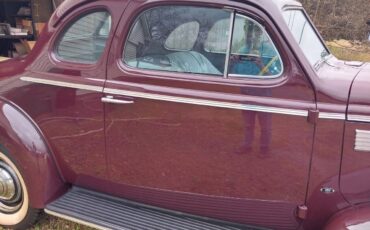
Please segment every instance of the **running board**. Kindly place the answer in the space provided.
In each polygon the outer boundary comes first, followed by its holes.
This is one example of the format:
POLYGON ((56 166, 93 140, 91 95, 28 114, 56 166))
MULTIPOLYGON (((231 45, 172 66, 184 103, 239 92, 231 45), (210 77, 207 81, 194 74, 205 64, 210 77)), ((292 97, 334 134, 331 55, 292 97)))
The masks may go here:
POLYGON ((77 187, 73 187, 70 191, 45 207, 45 212, 51 215, 76 222, 82 224, 99 229, 112 229, 135 230, 217 230, 256 230, 261 228, 230 223, 207 218, 203 218, 178 212, 172 212, 168 210, 158 208, 126 200, 77 187))

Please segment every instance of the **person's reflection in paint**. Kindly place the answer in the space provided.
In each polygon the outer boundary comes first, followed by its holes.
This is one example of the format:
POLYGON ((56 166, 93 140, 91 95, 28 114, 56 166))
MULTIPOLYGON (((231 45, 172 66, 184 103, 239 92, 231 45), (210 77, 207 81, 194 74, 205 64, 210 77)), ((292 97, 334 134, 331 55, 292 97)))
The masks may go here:
MULTIPOLYGON (((263 76, 270 76, 275 74, 273 72, 280 71, 277 67, 277 56, 270 42, 263 34, 262 28, 260 27, 252 21, 246 20, 244 26, 244 45, 238 50, 237 54, 232 54, 230 58, 230 72, 234 74, 250 76, 261 76, 258 78, 263 78, 263 76), (264 60, 264 56, 273 58, 264 60)), ((247 110, 241 112, 245 126, 245 134, 243 143, 237 151, 238 154, 247 153, 252 151, 254 139, 255 140, 256 121, 257 119, 260 127, 260 138, 259 149, 261 154, 266 155, 270 153, 270 148, 272 136, 272 117, 270 113, 247 110)), ((243 87, 241 89, 241 93, 247 95, 265 97, 272 97, 271 88, 261 88, 243 87)))
MULTIPOLYGON (((253 143, 255 141, 256 131, 256 125, 257 119, 260 128, 260 132, 259 153, 266 155, 270 153, 270 148, 272 137, 272 116, 270 113, 253 111, 249 110, 243 110, 242 115, 244 124, 245 134, 242 145, 237 151, 238 154, 248 153, 248 152, 252 151, 253 143)), ((262 88, 249 88, 245 87, 241 89, 241 93, 248 95, 259 96, 271 97, 271 90, 262 88)))

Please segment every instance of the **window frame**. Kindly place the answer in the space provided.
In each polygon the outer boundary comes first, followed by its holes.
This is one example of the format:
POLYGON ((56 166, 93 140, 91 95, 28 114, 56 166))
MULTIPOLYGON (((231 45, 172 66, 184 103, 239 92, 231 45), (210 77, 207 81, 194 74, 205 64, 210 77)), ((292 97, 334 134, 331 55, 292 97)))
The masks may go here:
POLYGON ((50 44, 49 53, 52 61, 54 61, 54 64, 59 63, 57 64, 63 63, 69 66, 74 66, 78 65, 80 67, 84 68, 84 67, 88 68, 99 65, 103 60, 103 56, 110 44, 111 37, 113 33, 113 15, 109 8, 105 6, 93 6, 82 10, 71 13, 66 22, 62 23, 58 25, 59 29, 56 31, 50 44), (71 28, 71 26, 79 20, 87 15, 98 12, 103 12, 108 14, 111 18, 110 30, 106 40, 105 46, 100 56, 96 61, 92 62, 74 61, 61 58, 57 51, 57 47, 59 46, 61 40, 65 34, 67 30, 71 28))
MULTIPOLYGON (((129 23, 129 29, 124 37, 125 41, 121 43, 121 50, 119 62, 121 69, 127 68, 127 69, 135 71, 152 71, 160 73, 178 74, 195 75, 206 77, 212 79, 224 79, 224 72, 222 72, 219 75, 203 73, 194 73, 184 72, 168 71, 155 69, 151 69, 139 68, 131 66, 126 63, 124 57, 126 44, 130 41, 128 41, 136 23, 137 23, 142 15, 151 10, 155 8, 164 7, 189 7, 208 8, 220 10, 227 11, 232 15, 233 15, 234 10, 212 6, 203 5, 199 5, 187 4, 189 5, 181 4, 177 5, 177 4, 163 4, 159 5, 149 6, 135 14, 134 18, 129 23)), ((167 47, 163 47, 169 51, 177 51, 179 50, 168 49, 167 47)), ((197 21, 199 25, 199 21, 197 21)))
MULTIPOLYGON (((118 46, 119 52, 117 53, 115 61, 119 70, 123 73, 138 77, 185 81, 193 81, 201 83, 211 83, 213 84, 256 87, 269 87, 282 84, 288 80, 292 69, 292 63, 287 59, 292 57, 290 51, 288 44, 275 23, 268 15, 251 5, 247 5, 244 7, 240 7, 232 5, 220 5, 210 4, 206 2, 194 4, 190 2, 186 5, 182 3, 176 4, 170 4, 160 2, 162 3, 150 3, 141 5, 138 9, 128 15, 129 20, 125 22, 124 30, 121 31, 121 41, 118 46), (280 76, 275 78, 262 78, 258 79, 254 78, 238 78, 230 77, 224 78, 223 75, 211 75, 209 74, 172 72, 166 71, 136 68, 128 65, 124 62, 124 51, 126 43, 137 20, 142 13, 153 8, 163 6, 178 6, 201 7, 209 7, 215 9, 226 10, 234 14, 239 14, 250 18, 261 24, 271 39, 274 40, 275 47, 281 58, 282 66, 282 71, 280 76)), ((119 26, 123 26, 121 21, 119 26)))
POLYGON ((249 79, 254 79, 258 80, 265 79, 275 79, 279 78, 283 75, 285 71, 284 67, 284 63, 280 53, 272 39, 270 35, 264 26, 260 25, 262 24, 250 17, 240 13, 234 12, 234 21, 232 25, 232 37, 227 49, 230 52, 228 56, 228 60, 230 60, 233 36, 234 36, 234 31, 236 16, 239 16, 249 20, 256 24, 265 34, 271 43, 272 43, 275 50, 277 54, 278 60, 280 60, 281 64, 281 70, 279 74, 272 75, 268 76, 253 75, 239 74, 235 74, 229 73, 229 65, 227 68, 227 79, 233 78, 242 79, 248 78, 249 79))
MULTIPOLYGON (((284 13, 287 11, 301 11, 303 15, 309 24, 310 28, 311 27, 323 46, 328 54, 325 58, 321 59, 322 60, 315 64, 317 65, 311 65, 305 53, 298 42, 296 42, 295 38, 294 40, 298 45, 299 49, 301 50, 304 55, 305 58, 309 64, 314 70, 316 73, 322 63, 334 56, 326 44, 325 41, 322 36, 313 22, 311 18, 303 7, 289 6, 285 6, 282 10, 282 16, 284 17, 284 13)), ((286 22, 284 18, 284 21, 288 28, 289 26, 286 22)), ((290 29, 289 30, 289 31, 292 35, 294 38, 294 36, 290 29)))

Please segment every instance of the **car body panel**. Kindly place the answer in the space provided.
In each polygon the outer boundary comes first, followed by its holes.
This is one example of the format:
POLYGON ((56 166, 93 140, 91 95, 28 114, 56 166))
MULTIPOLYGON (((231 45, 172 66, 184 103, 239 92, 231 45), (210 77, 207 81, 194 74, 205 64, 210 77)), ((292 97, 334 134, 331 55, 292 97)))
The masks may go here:
POLYGON ((370 120, 370 111, 369 107, 370 99, 368 91, 370 71, 369 63, 365 63, 360 68, 361 70, 353 83, 351 92, 349 96, 348 117, 348 123, 346 121, 343 154, 343 160, 341 174, 341 189, 345 197, 350 203, 355 205, 360 203, 369 202, 370 187, 369 187, 367 182, 369 174, 369 170, 370 162, 368 156, 369 150, 366 144, 368 140, 366 136, 366 132, 370 131, 370 127, 368 123, 370 120))
POLYGON ((40 131, 35 124, 22 110, 12 103, 2 98, 0 101, 1 112, 0 113, 0 128, 1 126, 0 136, 1 140, 0 151, 8 156, 19 166, 19 170, 23 173, 25 182, 28 186, 28 191, 30 198, 30 204, 35 208, 43 208, 45 203, 49 202, 62 194, 66 191, 66 187, 56 165, 52 154, 40 131))
POLYGON ((332 56, 319 65, 317 72, 318 76, 316 80, 317 96, 317 108, 321 114, 329 113, 333 115, 330 119, 320 119, 320 115, 316 126, 315 137, 311 167, 307 206, 309 207, 310 211, 304 225, 305 229, 314 229, 321 228, 330 217, 336 212, 349 206, 348 202, 341 193, 340 183, 340 166, 342 162, 342 152, 344 141, 345 122, 348 102, 348 96, 351 91, 351 87, 352 83, 361 69, 357 67, 346 65, 344 61, 339 60, 332 56), (320 191, 324 188, 330 188, 336 191, 327 193, 320 191))
MULTIPOLYGON (((307 121, 308 111, 316 109, 314 93, 309 82, 292 54, 284 43, 276 42, 283 58, 285 73, 279 79, 268 81, 234 80, 194 74, 187 74, 140 70, 128 67, 121 63, 121 52, 126 35, 138 14, 143 10, 166 3, 161 1, 147 3, 135 1, 127 7, 129 13, 132 6, 135 11, 130 14, 125 14, 117 31, 119 39, 113 42, 108 68, 108 79, 103 93, 120 100, 134 101, 132 105, 106 104, 106 128, 108 163, 110 167, 111 179, 119 189, 114 194, 138 201, 170 209, 247 224, 270 227, 277 229, 296 229, 300 222, 295 216, 297 206, 304 203, 308 176, 308 167, 310 160, 314 126, 307 121), (237 154, 238 148, 242 146, 245 134, 253 131, 246 120, 253 115, 256 130, 253 135, 255 142, 252 149, 245 154, 237 154), (248 105, 256 107, 274 107, 284 111, 275 113, 264 113, 248 109, 248 105), (272 140, 268 153, 260 148, 264 143, 266 133, 272 140), (303 112, 303 116, 284 114, 285 109, 298 110, 303 112), (259 131, 258 126, 268 127, 266 131, 259 131), (295 138, 295 133, 300 133, 301 138, 295 138), (287 129, 286 123, 294 124, 287 129), (275 208, 281 209, 278 213, 275 208)), ((249 15, 255 14, 267 21, 268 17, 255 8, 249 6, 249 15)), ((222 7, 222 5, 212 2, 202 4, 188 1, 187 5, 222 7)), ((271 37, 282 39, 276 30, 266 23, 271 31, 271 37)))
MULTIPOLYGON (((216 0, 192 1, 137 0, 71 1, 67 0, 53 15, 32 52, 26 57, 0 63, 0 121, 2 145, 13 157, 27 175, 25 179, 30 189, 31 207, 41 208, 64 192, 67 184, 71 184, 171 210, 239 223, 278 229, 321 229, 334 213, 347 209, 352 219, 354 213, 348 207, 368 202, 370 188, 367 184, 369 162, 366 152, 355 151, 356 130, 370 130, 368 82, 370 64, 344 62, 331 55, 316 66, 311 66, 285 23, 282 13, 285 9, 303 9, 300 3, 291 0, 229 1, 216 0), (252 18, 268 31, 283 61, 284 73, 276 79, 229 79, 207 75, 164 72, 131 68, 122 63, 122 50, 135 18, 144 10, 164 4, 202 6, 233 11, 252 18), (59 60, 54 51, 58 38, 76 17, 98 9, 107 9, 112 16, 112 29, 101 57, 96 64, 81 64, 59 60), (239 151, 247 136, 253 139, 251 148, 243 152, 239 151), (33 139, 19 131, 23 128, 39 135, 33 139), (110 104, 113 98, 126 104, 110 104)), ((362 220, 370 219, 366 211, 361 216, 362 220)), ((339 217, 340 223, 347 222, 339 217)))
POLYGON ((104 112, 101 100, 106 72, 106 57, 110 46, 108 45, 96 65, 83 64, 61 61, 54 55, 54 46, 65 27, 82 13, 90 12, 100 9, 108 10, 112 18, 112 28, 107 45, 113 37, 113 31, 125 8, 127 1, 101 1, 87 4, 72 11, 60 21, 61 27, 55 28, 49 25, 45 29, 35 49, 25 61, 24 70, 8 70, 15 73, 11 83, 6 82, 1 86, 2 96, 21 107, 25 112, 38 126, 53 150, 55 159, 66 182, 83 185, 85 179, 98 178, 107 178, 104 132, 104 112))
POLYGON ((353 207, 348 208, 338 213, 331 218, 327 224, 324 229, 327 230, 357 230, 368 229, 370 226, 369 218, 370 214, 369 205, 368 203, 366 204, 360 205, 353 207))

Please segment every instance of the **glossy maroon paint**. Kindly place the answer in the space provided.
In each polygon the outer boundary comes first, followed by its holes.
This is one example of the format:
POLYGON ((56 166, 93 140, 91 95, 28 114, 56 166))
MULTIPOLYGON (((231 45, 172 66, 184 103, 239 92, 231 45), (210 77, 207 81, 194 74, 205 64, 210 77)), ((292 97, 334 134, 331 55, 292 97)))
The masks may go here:
MULTIPOLYGON (((78 185, 84 185, 84 178, 90 176, 94 178, 107 178, 104 133, 104 108, 100 101, 103 93, 60 87, 50 87, 45 85, 30 83, 20 80, 20 77, 25 76, 81 84, 88 84, 102 87, 104 83, 108 47, 104 52, 99 62, 95 65, 79 65, 59 61, 52 55, 53 45, 66 25, 77 18, 81 13, 90 12, 94 10, 108 10, 112 16, 112 28, 116 26, 121 16, 127 2, 123 1, 99 1, 77 8, 72 12, 59 18, 57 13, 52 16, 58 18, 59 27, 54 28, 52 22, 48 24, 34 49, 29 56, 25 59, 1 63, 0 74, 4 78, 1 84, 1 91, 3 97, 20 107, 37 126, 51 150, 57 167, 51 167, 45 163, 40 164, 40 171, 45 173, 54 170, 58 167, 60 176, 67 183, 72 183, 78 185)), ((51 190, 29 185, 31 196, 37 202, 34 207, 44 207, 47 202, 55 197, 51 190), (39 195, 33 195, 42 192, 47 192, 45 200, 39 195)), ((39 182, 29 184, 45 184, 45 186, 53 186, 54 182, 43 181, 41 176, 31 173, 30 178, 38 178, 39 182)), ((21 164, 35 170, 35 163, 21 164)), ((66 6, 69 10, 74 9, 74 4, 70 7, 66 6)), ((113 37, 111 32, 107 45, 113 37)), ((24 157, 25 161, 29 157, 24 157)))
MULTIPOLYGON (((132 98, 135 104, 120 106, 107 104, 106 119, 107 152, 112 182, 117 183, 120 188, 118 195, 143 202, 142 192, 157 198, 143 201, 147 203, 175 210, 252 225, 269 227, 277 229, 296 229, 300 222, 295 216, 297 206, 304 203, 313 136, 313 125, 307 122, 307 118, 211 107, 137 98, 132 98), (252 149, 242 154, 237 154, 238 148, 242 147, 247 130, 254 128, 246 126, 246 119, 254 119, 255 125, 254 140, 252 149), (300 133, 302 138, 295 138, 294 133, 300 133), (141 192, 132 193, 131 188, 141 192), (287 122, 294 125, 286 127, 287 122), (124 150, 119 146, 125 146, 124 150)), ((285 72, 282 77, 257 90, 247 90, 255 83, 262 84, 257 81, 251 82, 223 79, 221 77, 168 73, 130 69, 121 63, 121 52, 112 52, 109 61, 107 88, 189 98, 199 98, 208 100, 301 109, 315 109, 313 90, 302 71, 275 28, 269 27, 271 35, 276 39, 283 58, 285 72)), ((156 1, 149 3, 136 1, 129 5, 127 12, 121 20, 126 23, 116 31, 119 39, 113 41, 112 50, 122 50, 123 43, 134 21, 140 12, 151 7, 166 4, 166 2, 156 1)), ((224 2, 204 1, 204 3, 190 2, 186 4, 220 8, 224 7, 224 2)), ((256 15, 269 22, 269 17, 260 11, 251 7, 243 10, 248 15, 256 15)), ((183 2, 172 1, 178 4, 183 2)))
POLYGON ((324 229, 327 230, 348 230, 346 229, 357 230, 368 229, 370 225, 369 218, 370 212, 370 208, 367 203, 366 205, 358 205, 360 206, 351 207, 340 212, 333 216, 325 227, 324 229))
POLYGON ((5 98, 0 103, 0 116, 1 120, 0 124, 1 128, 0 133, 0 137, 2 141, 0 147, 0 151, 9 156, 18 166, 24 177, 25 182, 27 186, 30 199, 30 205, 35 208, 43 208, 45 204, 65 192, 65 186, 59 173, 49 148, 42 135, 37 127, 22 110, 12 103, 7 101, 5 98))
POLYGON ((326 229, 354 223, 353 219, 359 212, 362 221, 368 221, 370 217, 367 206, 347 209, 351 206, 370 202, 370 187, 367 182, 370 164, 367 154, 353 151, 354 129, 370 130, 370 124, 346 121, 349 114, 370 115, 369 78, 370 64, 355 66, 331 57, 315 70, 308 62, 286 25, 279 8, 269 0, 256 1, 170 1, 121 1, 107 0, 86 2, 82 0, 68 2, 55 12, 31 54, 26 58, 0 63, 0 128, 1 146, 9 152, 24 173, 33 207, 41 208, 64 191, 66 184, 73 184, 160 207, 223 220, 278 229, 321 229, 332 215, 342 210, 349 210, 333 217, 326 229), (276 45, 284 63, 284 74, 275 80, 245 80, 225 79, 209 76, 139 70, 127 67, 121 62, 124 43, 134 20, 144 9, 165 4, 187 5, 233 9, 263 24, 276 45), (108 10, 112 16, 112 28, 105 50, 97 63, 92 65, 70 63, 58 60, 53 53, 54 44, 65 27, 79 15, 98 9, 108 10), (123 96, 116 98, 132 100, 133 104, 125 105, 101 104, 101 98, 106 95, 102 92, 25 82, 19 79, 24 76, 83 85, 168 96, 309 111, 310 117, 247 111, 123 96), (238 150, 247 135, 253 137, 252 148, 241 154, 238 150), (307 205, 308 211, 306 220, 299 219, 296 214, 298 205, 307 205), (315 117, 318 113, 343 114, 343 119, 315 117), (33 137, 22 135, 19 130, 29 130, 33 137), (322 193, 321 188, 332 188, 334 193, 322 193))

